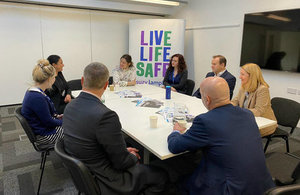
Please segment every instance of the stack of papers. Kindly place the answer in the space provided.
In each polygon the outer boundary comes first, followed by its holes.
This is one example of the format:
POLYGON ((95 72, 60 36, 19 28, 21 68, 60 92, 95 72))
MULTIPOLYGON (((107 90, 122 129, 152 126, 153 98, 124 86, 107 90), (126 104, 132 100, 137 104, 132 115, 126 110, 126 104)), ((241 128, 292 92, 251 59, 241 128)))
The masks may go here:
POLYGON ((134 100, 133 102, 137 103, 136 104, 136 106, 140 107, 144 107, 159 108, 163 105, 163 102, 161 102, 157 100, 149 98, 145 97, 147 98, 143 98, 139 100, 134 100))
POLYGON ((116 92, 116 94, 119 94, 121 98, 141 98, 142 96, 143 95, 139 92, 138 92, 131 90, 124 90, 122 91, 116 92))

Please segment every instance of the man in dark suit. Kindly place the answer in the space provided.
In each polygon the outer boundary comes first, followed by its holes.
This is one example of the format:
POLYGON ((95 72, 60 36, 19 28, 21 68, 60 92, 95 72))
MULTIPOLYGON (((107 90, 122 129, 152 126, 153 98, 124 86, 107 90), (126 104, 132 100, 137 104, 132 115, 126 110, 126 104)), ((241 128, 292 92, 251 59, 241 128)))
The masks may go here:
MULTIPOLYGON (((261 142, 260 133, 253 114, 248 110, 233 106, 230 102, 229 95, 229 89, 227 83, 223 78, 217 77, 208 77, 200 85, 203 103, 209 111, 207 113, 199 115, 195 118, 191 127, 185 134, 180 134, 185 130, 176 123, 173 131, 168 138, 168 144, 169 150, 173 153, 180 153, 188 150, 193 151, 201 148, 203 152, 203 156, 199 164, 190 177, 183 182, 183 188, 186 193, 196 195, 200 194, 215 195, 262 195, 265 191, 275 186, 266 167, 264 154, 261 142)), ((189 165, 179 165, 183 167, 189 165)))
MULTIPOLYGON (((236 82, 236 78, 229 72, 226 69, 226 65, 227 61, 225 57, 221 55, 216 55, 215 57, 214 55, 211 64, 212 72, 207 73, 206 78, 208 77, 212 77, 217 76, 224 78, 227 82, 230 90, 230 100, 232 97, 236 82)), ((198 88, 193 95, 194 96, 201 99, 201 96, 200 89, 198 88)))
POLYGON ((145 194, 160 194, 164 189, 167 179, 167 174, 158 168, 140 164, 137 163, 139 158, 138 150, 134 148, 127 148, 121 132, 121 125, 117 114, 105 106, 100 99, 108 85, 109 73, 107 67, 100 63, 95 62, 88 65, 84 70, 84 75, 81 79, 83 90, 78 97, 68 104, 65 110, 63 123, 64 131, 64 142, 66 152, 83 162, 91 171, 94 175, 100 186, 101 194, 118 195, 134 195, 142 192, 145 194))

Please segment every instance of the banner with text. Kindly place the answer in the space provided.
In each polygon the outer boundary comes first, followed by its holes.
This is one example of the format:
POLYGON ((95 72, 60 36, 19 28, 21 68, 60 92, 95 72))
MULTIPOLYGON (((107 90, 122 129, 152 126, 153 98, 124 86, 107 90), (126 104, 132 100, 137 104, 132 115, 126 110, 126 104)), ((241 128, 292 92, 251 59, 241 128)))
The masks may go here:
POLYGON ((139 19, 135 20, 129 20, 129 53, 132 57, 132 59, 136 68, 137 80, 137 84, 144 84, 161 85, 166 71, 168 67, 171 56, 178 53, 184 55, 184 43, 185 21, 181 19, 139 19))

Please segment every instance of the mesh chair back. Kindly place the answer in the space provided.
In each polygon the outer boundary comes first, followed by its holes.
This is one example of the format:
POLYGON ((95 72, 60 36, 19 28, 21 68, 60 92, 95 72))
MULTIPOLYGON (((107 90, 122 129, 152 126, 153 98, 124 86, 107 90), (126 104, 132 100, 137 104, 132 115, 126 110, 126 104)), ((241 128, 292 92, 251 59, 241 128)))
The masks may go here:
POLYGON ((67 82, 70 89, 73 90, 81 90, 82 88, 81 83, 81 79, 77 79, 75 80, 71 80, 67 82))
POLYGON ((300 193, 300 184, 296 184, 298 185, 289 185, 280 187, 276 187, 271 189, 266 192, 265 191, 265 195, 299 195, 300 193))
POLYGON ((63 139, 60 139, 55 145, 55 151, 62 160, 64 165, 69 171, 72 177, 72 179, 77 189, 78 190, 83 193, 89 195, 95 195, 100 194, 100 189, 91 173, 88 169, 82 162, 77 159, 73 157, 72 157, 65 152, 63 139))
POLYGON ((193 92, 195 84, 195 82, 193 80, 187 79, 186 84, 186 94, 191 96, 193 92))
POLYGON ((274 113, 277 120, 278 124, 284 126, 294 128, 297 126, 300 116, 300 103, 297 102, 289 99, 277 97, 273 98, 272 98, 271 102, 274 113))

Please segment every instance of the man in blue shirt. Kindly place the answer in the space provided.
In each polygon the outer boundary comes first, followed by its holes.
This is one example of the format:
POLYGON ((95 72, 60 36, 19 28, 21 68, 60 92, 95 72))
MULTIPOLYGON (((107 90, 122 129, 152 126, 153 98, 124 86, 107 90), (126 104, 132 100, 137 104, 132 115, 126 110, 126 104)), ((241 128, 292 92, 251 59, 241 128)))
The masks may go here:
MULTIPOLYGON (((217 77, 208 77, 202 82, 200 86, 203 104, 209 110, 207 113, 198 115, 194 120, 191 128, 186 131, 186 133, 182 134, 185 130, 176 123, 174 126, 174 131, 168 136, 168 147, 171 152, 176 154, 186 151, 195 151, 199 149, 203 150, 203 156, 199 165, 190 176, 183 183, 183 188, 185 192, 189 194, 226 195, 260 195, 270 188, 275 186, 266 167, 264 154, 261 142, 260 133, 253 114, 248 110, 238 107, 233 106, 230 102, 229 95, 229 88, 227 83, 223 78, 217 77)), ((188 165, 179 165, 183 167, 188 165)))

